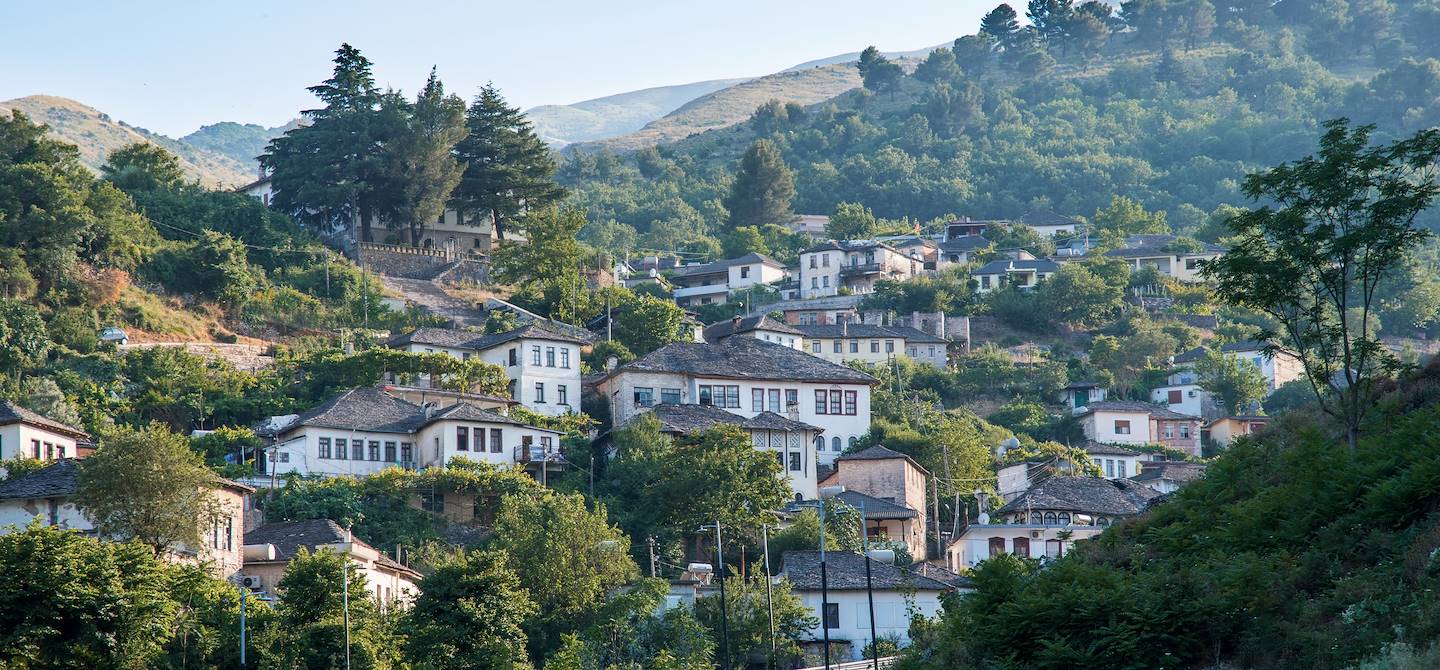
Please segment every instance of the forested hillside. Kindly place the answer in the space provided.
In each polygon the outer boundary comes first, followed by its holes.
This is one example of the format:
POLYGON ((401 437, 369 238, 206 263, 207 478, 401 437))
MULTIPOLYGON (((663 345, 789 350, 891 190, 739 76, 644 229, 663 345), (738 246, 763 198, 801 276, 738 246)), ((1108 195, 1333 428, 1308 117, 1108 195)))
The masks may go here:
POLYGON ((1322 121, 1341 116, 1379 125, 1381 140, 1440 122, 1440 40, 1440 3, 1373 0, 1338 2, 1228 0, 1172 2, 1132 0, 1117 13, 1106 3, 1030 2, 1031 27, 1020 28, 1015 12, 993 11, 982 31, 934 53, 915 70, 892 77, 885 59, 865 87, 812 106, 765 104, 745 123, 631 155, 576 155, 563 166, 560 177, 591 214, 587 239, 618 248, 715 250, 734 222, 723 204, 739 158, 758 138, 775 146, 794 177, 793 212, 829 214, 842 202, 863 202, 879 217, 925 221, 941 216, 1016 217, 1035 204, 1086 217, 1122 195, 1165 213, 1170 229, 1199 234, 1208 214, 1221 205, 1245 203, 1238 186, 1245 172, 1297 158, 1309 149, 1322 121))

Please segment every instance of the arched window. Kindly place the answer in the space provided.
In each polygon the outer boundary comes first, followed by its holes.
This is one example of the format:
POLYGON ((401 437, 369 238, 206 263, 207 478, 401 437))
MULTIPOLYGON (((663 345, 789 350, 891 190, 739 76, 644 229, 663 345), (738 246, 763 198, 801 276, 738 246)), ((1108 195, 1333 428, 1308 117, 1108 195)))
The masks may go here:
POLYGON ((856 445, 858 441, 858 437, 852 436, 848 440, 848 447, 853 449, 856 445))
POLYGON ((1057 518, 1054 512, 1046 512, 1044 516, 1045 522, 1044 520, 1045 525, 1056 525, 1057 518))
POLYGON ((1070 513, 1066 512, 1060 512, 1057 516, 1057 521, 1059 525, 1069 525, 1071 522, 1071 517, 1070 513))
POLYGON ((823 451, 825 446, 825 440, 823 436, 817 435, 814 439, 814 447, 817 452, 823 451))
POLYGON ((1043 523, 1043 515, 1039 512, 1031 512, 1030 523, 1034 525, 1039 525, 1043 523))
POLYGON ((834 436, 832 439, 832 447, 833 451, 838 452, 842 450, 842 442, 840 436, 834 436))

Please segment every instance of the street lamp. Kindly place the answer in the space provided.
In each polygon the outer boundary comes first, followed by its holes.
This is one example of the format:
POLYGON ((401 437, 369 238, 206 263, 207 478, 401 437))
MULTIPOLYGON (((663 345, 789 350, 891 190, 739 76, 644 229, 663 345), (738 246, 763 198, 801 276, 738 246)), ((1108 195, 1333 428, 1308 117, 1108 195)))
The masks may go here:
MULTIPOLYGON (((730 669, 729 645, 728 636, 728 615, 725 594, 725 568, 723 556, 723 550, 720 521, 717 519, 713 526, 715 530, 717 567, 716 574, 720 582, 721 632, 721 656, 723 660, 723 666, 726 670, 730 669)), ((710 525, 700 526, 700 532, 708 529, 710 525)))
POLYGON ((825 529, 826 523, 826 508, 823 500, 834 497, 843 491, 843 487, 825 487, 820 490, 820 499, 802 502, 800 506, 816 508, 819 519, 820 563, 822 602, 821 619, 823 642, 824 667, 829 670, 831 666, 830 641, 827 617, 828 613, 828 575, 826 555, 825 529))

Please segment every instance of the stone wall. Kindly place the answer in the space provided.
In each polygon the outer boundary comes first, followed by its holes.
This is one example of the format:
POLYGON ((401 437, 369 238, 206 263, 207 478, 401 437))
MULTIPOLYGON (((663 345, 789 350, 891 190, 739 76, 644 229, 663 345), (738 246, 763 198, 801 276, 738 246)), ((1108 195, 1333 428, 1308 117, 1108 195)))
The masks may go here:
POLYGON ((369 270, 378 274, 395 277, 418 279, 431 279, 447 265, 451 262, 442 251, 398 246, 363 243, 359 245, 360 263, 369 270))

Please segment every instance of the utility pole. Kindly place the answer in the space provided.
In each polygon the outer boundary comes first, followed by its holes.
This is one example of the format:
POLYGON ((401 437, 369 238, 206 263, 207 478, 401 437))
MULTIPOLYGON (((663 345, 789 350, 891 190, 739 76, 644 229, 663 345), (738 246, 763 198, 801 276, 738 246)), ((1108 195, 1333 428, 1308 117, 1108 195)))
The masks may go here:
POLYGON ((826 557, 825 529, 826 521, 826 512, 824 500, 819 500, 820 556, 821 586, 822 594, 822 615, 821 619, 824 648, 823 650, 825 670, 831 670, 831 660, 830 639, 828 621, 828 581, 826 557))
POLYGON ((879 670, 878 659, 878 640, 874 607, 871 560, 868 550, 868 529, 866 523, 864 503, 862 499, 859 504, 860 520, 862 540, 862 551, 864 555, 866 574, 867 597, 871 632, 871 654, 874 664, 874 670, 879 670))
POLYGON ((723 661, 722 667, 726 670, 731 670, 731 661, 729 656, 728 621, 728 614, 725 596, 725 572, 720 520, 715 521, 717 569, 716 574, 720 581, 721 615, 721 649, 720 654, 723 661))
POLYGON ((931 478, 931 491, 933 520, 935 532, 935 539, 937 556, 946 552, 941 536, 940 519, 938 509, 938 481, 932 473, 931 478))
POLYGON ((243 584, 240 588, 240 605, 239 658, 239 665, 242 670, 246 667, 246 593, 248 589, 243 584))
POLYGON ((650 576, 653 578, 657 577, 657 566, 656 543, 654 536, 648 536, 646 542, 648 551, 650 570, 650 576))
MULTIPOLYGON (((343 557, 342 576, 342 605, 343 613, 345 666, 346 670, 351 670, 351 655, 350 622, 348 607, 348 575, 350 567, 350 561, 347 548, 347 555, 343 557)), ((347 528, 347 544, 354 541, 351 533, 347 528)))
POLYGON ((768 547, 768 524, 762 524, 762 550, 764 555, 763 559, 767 610, 770 653, 767 663, 767 667, 773 670, 775 661, 775 653, 776 649, 774 613, 773 609, 770 558, 768 547))

